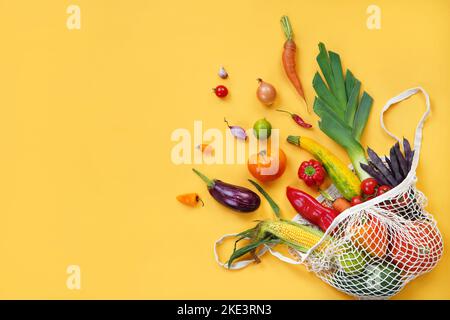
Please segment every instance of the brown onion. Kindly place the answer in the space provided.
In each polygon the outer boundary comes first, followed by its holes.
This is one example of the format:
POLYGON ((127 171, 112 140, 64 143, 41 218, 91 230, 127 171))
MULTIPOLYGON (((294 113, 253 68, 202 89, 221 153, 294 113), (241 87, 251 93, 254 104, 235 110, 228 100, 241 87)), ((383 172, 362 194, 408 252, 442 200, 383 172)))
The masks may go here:
POLYGON ((275 100, 276 96, 276 90, 272 85, 268 83, 263 81, 262 79, 258 79, 259 85, 256 94, 258 99, 264 104, 268 106, 272 105, 275 100))

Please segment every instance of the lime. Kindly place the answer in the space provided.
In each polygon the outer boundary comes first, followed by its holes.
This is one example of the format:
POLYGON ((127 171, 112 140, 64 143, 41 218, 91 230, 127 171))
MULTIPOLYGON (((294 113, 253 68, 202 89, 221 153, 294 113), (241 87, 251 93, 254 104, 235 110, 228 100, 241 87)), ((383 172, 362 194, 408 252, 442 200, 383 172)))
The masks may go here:
POLYGON ((264 118, 255 122, 253 129, 254 134, 257 139, 266 139, 270 137, 271 134, 272 124, 264 118))

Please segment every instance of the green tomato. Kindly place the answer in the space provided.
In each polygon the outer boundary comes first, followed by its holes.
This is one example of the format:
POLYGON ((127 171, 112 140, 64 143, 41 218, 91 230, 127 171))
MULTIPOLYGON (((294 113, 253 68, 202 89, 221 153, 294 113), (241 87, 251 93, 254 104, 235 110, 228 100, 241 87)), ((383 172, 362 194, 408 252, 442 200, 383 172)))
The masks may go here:
POLYGON ((255 122, 253 129, 254 134, 257 139, 266 139, 270 137, 271 134, 272 124, 264 118, 255 122))
POLYGON ((351 274, 356 274, 361 273, 365 269, 367 262, 365 253, 352 248, 347 248, 343 253, 338 256, 338 260, 341 267, 346 273, 351 274))

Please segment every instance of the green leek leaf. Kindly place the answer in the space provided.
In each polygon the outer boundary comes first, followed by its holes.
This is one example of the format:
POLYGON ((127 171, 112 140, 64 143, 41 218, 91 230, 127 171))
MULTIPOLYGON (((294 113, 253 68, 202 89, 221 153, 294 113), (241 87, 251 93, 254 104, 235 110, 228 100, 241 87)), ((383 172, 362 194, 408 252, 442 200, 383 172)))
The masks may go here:
POLYGON ((345 82, 347 97, 350 98, 351 93, 355 84, 355 81, 356 79, 351 71, 347 69, 345 77, 345 82))
POLYGON ((340 103, 341 109, 345 110, 347 105, 347 98, 345 85, 341 61, 339 55, 335 53, 330 51, 329 54, 332 72, 334 77, 334 81, 336 89, 337 90, 333 92, 337 99, 340 103))
POLYGON ((345 148, 345 149, 352 148, 358 143, 353 137, 351 129, 348 131, 348 126, 344 125, 337 119, 327 114, 323 114, 319 123, 320 129, 327 135, 336 142, 345 148))
POLYGON ((317 72, 313 80, 313 86, 319 98, 320 97, 327 104, 332 107, 332 110, 336 115, 337 116, 343 120, 344 119, 345 111, 344 109, 340 108, 339 102, 336 98, 328 89, 319 73, 317 72))
POLYGON ((347 131, 352 132, 352 127, 348 126, 345 122, 338 117, 336 117, 336 116, 332 109, 322 100, 321 99, 316 97, 313 107, 314 111, 318 116, 322 118, 326 116, 333 118, 337 121, 339 122, 340 126, 345 127, 347 131))
POLYGON ((330 60, 325 46, 323 43, 319 43, 319 50, 320 50, 319 54, 316 59, 319 65, 323 75, 332 93, 336 92, 336 88, 332 71, 330 60))
POLYGON ((359 80, 355 79, 355 84, 351 93, 349 96, 349 99, 347 105, 345 116, 345 121, 349 126, 353 127, 354 119, 358 106, 359 95, 360 89, 361 84, 359 80))
POLYGON ((360 140, 365 127, 372 107, 373 99, 370 95, 365 92, 364 92, 362 96, 361 100, 354 118, 353 129, 353 137, 359 142, 360 140))

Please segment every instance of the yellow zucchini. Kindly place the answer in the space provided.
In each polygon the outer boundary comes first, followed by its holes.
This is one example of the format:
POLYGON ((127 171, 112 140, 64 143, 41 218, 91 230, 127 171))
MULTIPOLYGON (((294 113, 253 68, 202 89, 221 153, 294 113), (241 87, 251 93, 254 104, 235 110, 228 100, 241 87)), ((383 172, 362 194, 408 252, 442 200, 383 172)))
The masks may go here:
POLYGON ((361 182, 354 172, 349 169, 348 166, 327 149, 312 139, 306 137, 290 136, 286 139, 290 143, 298 146, 312 154, 317 160, 321 162, 336 187, 343 197, 350 201, 355 196, 360 195, 360 186, 361 182))

